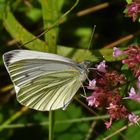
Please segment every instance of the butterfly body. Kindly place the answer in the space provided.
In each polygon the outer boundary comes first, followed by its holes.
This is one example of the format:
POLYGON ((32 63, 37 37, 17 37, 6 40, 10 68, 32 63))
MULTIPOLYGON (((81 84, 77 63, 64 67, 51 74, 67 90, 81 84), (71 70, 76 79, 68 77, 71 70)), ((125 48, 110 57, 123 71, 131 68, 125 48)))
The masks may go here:
POLYGON ((45 111, 53 110, 65 107, 71 101, 73 96, 74 96, 84 80, 86 79, 88 64, 85 62, 78 64, 72 60, 68 58, 54 54, 25 50, 14 50, 4 54, 3 57, 4 63, 14 85, 17 98, 18 101, 22 104, 28 107, 36 110, 45 111))

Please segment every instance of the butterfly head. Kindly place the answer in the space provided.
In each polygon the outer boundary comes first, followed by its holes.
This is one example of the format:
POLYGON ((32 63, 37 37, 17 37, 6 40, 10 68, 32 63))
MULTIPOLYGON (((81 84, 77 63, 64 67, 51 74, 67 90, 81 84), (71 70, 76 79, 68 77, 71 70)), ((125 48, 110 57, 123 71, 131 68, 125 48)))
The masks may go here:
POLYGON ((84 61, 79 64, 78 65, 81 70, 81 72, 87 72, 88 74, 88 69, 92 64, 92 62, 85 60, 87 61, 84 61))
POLYGON ((85 68, 89 68, 92 64, 92 62, 87 60, 83 62, 83 64, 85 68))
POLYGON ((85 61, 84 61, 81 63, 79 64, 83 67, 81 68, 88 69, 92 64, 92 62, 87 60, 85 61))

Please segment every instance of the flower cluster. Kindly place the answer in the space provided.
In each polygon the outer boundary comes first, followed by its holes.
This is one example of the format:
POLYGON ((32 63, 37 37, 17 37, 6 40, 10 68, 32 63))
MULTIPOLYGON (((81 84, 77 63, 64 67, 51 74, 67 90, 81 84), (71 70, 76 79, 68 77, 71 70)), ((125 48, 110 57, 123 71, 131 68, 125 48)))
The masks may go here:
POLYGON ((140 79, 139 77, 140 75, 140 50, 139 46, 135 45, 131 45, 130 47, 129 45, 129 48, 123 51, 122 51, 115 47, 114 50, 113 56, 115 57, 119 57, 118 56, 123 54, 126 55, 128 56, 124 59, 122 61, 123 64, 127 64, 130 69, 131 69, 133 73, 136 78, 140 79))
POLYGON ((138 0, 133 0, 133 2, 127 5, 126 8, 127 9, 126 16, 131 17, 132 17, 132 20, 135 21, 136 21, 136 20, 140 14, 140 1, 138 0))
MULTIPOLYGON (((97 72, 96 73, 91 81, 90 79, 87 87, 92 93, 91 95, 86 97, 89 106, 96 108, 102 107, 102 108, 106 109, 106 110, 110 117, 110 120, 105 122, 106 128, 110 128, 113 120, 126 119, 133 123, 137 123, 138 117, 138 116, 128 110, 126 106, 124 105, 123 100, 126 99, 130 99, 136 101, 140 103, 140 94, 136 93, 135 88, 131 87, 130 91, 128 91, 127 97, 122 97, 120 93, 120 87, 127 83, 127 80, 124 74, 119 73, 115 70, 111 70, 107 69, 108 67, 105 62, 106 61, 102 61, 93 69, 97 72)), ((137 84, 140 88, 140 49, 136 46, 130 46, 129 48, 123 51, 122 51, 115 47, 114 49, 113 56, 116 57, 125 54, 126 57, 122 61, 123 64, 127 64, 129 68, 133 71, 134 75, 138 80, 137 84)), ((124 94, 123 96, 125 96, 125 92, 124 94)))

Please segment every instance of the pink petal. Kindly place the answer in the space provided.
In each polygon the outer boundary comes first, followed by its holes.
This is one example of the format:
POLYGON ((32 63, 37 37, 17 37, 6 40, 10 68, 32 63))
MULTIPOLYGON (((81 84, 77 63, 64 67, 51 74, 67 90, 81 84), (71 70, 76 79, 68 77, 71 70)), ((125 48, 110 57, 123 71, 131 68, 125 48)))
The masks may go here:
POLYGON ((129 96, 127 97, 122 98, 125 99, 130 99, 136 101, 140 103, 140 93, 137 93, 136 95, 135 89, 133 87, 130 89, 129 96))
POLYGON ((135 115, 134 113, 130 113, 128 116, 129 121, 133 123, 137 123, 138 125, 138 120, 139 116, 135 115))
POLYGON ((123 54, 123 50, 122 52, 119 48, 115 47, 113 49, 113 56, 116 57, 117 57, 123 54))
POLYGON ((105 68, 106 68, 105 60, 102 61, 102 63, 101 61, 99 65, 97 65, 97 70, 101 72, 104 72, 105 74, 106 70, 105 68))
POLYGON ((95 98, 92 96, 88 96, 90 97, 86 97, 87 103, 88 101, 88 106, 94 106, 95 102, 95 98))
POLYGON ((88 84, 87 89, 95 89, 96 85, 96 80, 94 78, 93 80, 89 80, 89 86, 88 84))
POLYGON ((130 98, 135 95, 136 95, 136 94, 135 90, 132 86, 129 93, 129 96, 130 98))
POLYGON ((112 119, 110 117, 110 121, 106 121, 105 124, 107 129, 109 129, 111 127, 112 123, 112 119))

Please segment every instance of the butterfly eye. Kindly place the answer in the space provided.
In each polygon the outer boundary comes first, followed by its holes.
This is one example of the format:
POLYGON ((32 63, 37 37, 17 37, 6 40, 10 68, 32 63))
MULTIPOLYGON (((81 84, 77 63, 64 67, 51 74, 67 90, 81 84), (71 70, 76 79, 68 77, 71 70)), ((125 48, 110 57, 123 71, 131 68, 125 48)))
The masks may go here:
POLYGON ((88 61, 83 61, 82 63, 78 64, 78 67, 83 71, 84 70, 85 71, 86 70, 91 66, 92 62, 88 61))
POLYGON ((87 60, 83 62, 85 66, 85 67, 89 67, 91 64, 92 66, 92 62, 91 62, 87 60))

